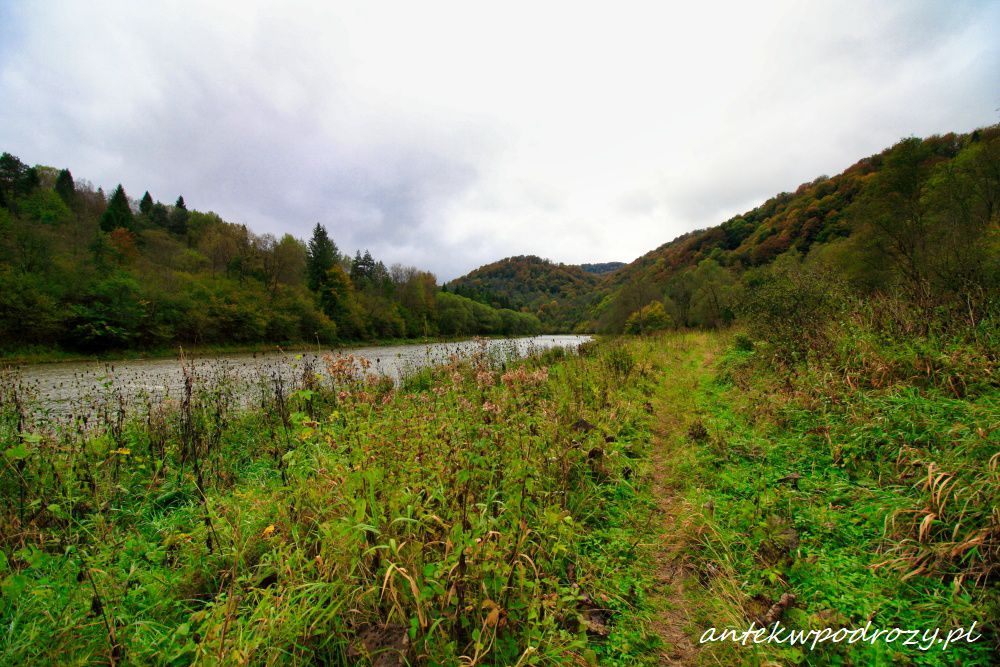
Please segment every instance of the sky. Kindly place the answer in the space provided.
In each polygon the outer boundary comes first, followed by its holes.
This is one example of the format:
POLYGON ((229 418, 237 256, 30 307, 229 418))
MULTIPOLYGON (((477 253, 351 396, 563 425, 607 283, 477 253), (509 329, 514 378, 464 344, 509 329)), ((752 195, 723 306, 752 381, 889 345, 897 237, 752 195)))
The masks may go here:
POLYGON ((189 208, 212 212, 257 231, 306 239, 319 221, 344 252, 368 248, 377 259, 433 270, 442 282, 509 255, 533 254, 564 263, 629 261, 687 231, 712 226, 820 175, 832 175, 905 137, 968 130, 1000 122, 1000 2, 894 0, 815 2, 433 2, 27 2, 0 0, 0 147, 28 163, 62 167, 108 191, 120 182, 134 199, 146 191, 168 204, 182 193, 189 208))

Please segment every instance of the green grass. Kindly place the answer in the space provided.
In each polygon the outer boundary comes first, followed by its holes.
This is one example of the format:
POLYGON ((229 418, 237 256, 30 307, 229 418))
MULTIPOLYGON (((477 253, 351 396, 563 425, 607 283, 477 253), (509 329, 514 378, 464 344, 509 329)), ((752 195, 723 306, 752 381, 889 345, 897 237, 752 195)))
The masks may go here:
POLYGON ((615 660, 634 663, 648 648, 639 618, 648 574, 635 554, 649 507, 648 490, 631 472, 648 448, 648 425, 642 399, 656 383, 648 365, 622 368, 620 350, 597 347, 580 356, 551 353, 517 363, 484 355, 429 372, 403 389, 364 375, 350 362, 332 359, 319 377, 305 377, 297 388, 273 387, 266 411, 235 411, 225 386, 193 386, 190 394, 118 423, 115 410, 97 406, 88 430, 71 425, 55 430, 33 423, 12 381, 0 399, 2 527, 0 570, 0 664, 216 664, 356 664, 396 650, 411 663, 557 664, 615 660))
POLYGON ((1000 426, 1000 407, 995 387, 961 398, 937 387, 916 387, 904 381, 865 388, 850 388, 818 365, 790 380, 768 368, 753 352, 732 350, 721 360, 716 378, 705 377, 697 397, 707 434, 693 445, 697 460, 685 470, 691 506, 713 505, 712 512, 702 512, 691 538, 690 562, 708 584, 692 592, 691 603, 702 627, 719 626, 721 618, 745 627, 787 592, 796 597, 781 619, 784 625, 800 629, 872 627, 947 631, 976 622, 983 639, 924 651, 898 643, 818 644, 814 650, 775 645, 753 647, 713 644, 708 650, 715 661, 744 663, 771 660, 795 664, 992 664, 997 648, 998 593, 996 584, 998 520, 997 430, 1000 426))
POLYGON ((925 652, 898 644, 819 644, 815 647, 702 645, 694 659, 703 664, 991 664, 997 642, 997 431, 1000 425, 997 388, 985 379, 975 350, 940 355, 932 373, 899 348, 873 347, 789 370, 771 367, 764 348, 724 334, 675 334, 588 343, 578 355, 549 350, 522 362, 487 354, 412 374, 399 387, 364 375, 350 361, 334 359, 293 386, 266 384, 264 408, 239 411, 226 384, 193 385, 189 395, 119 420, 111 392, 84 428, 80 422, 56 429, 33 420, 16 383, 5 377, 0 394, 0 664, 366 664, 391 651, 413 664, 656 664, 666 645, 653 630, 657 616, 680 604, 693 641, 711 626, 745 628, 788 593, 796 597, 779 615, 786 628, 860 627, 950 630, 976 621, 981 640, 925 652), (686 568, 684 600, 665 602, 658 588, 654 552, 664 523, 651 483, 656 462, 661 493, 677 493, 676 551, 686 568), (668 447, 669 457, 653 457, 653 447, 668 447))

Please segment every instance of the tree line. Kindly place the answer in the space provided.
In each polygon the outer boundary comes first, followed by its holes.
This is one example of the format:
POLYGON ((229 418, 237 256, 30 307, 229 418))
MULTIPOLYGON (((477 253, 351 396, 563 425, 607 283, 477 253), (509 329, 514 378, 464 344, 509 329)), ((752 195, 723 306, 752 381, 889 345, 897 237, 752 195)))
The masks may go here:
POLYGON ((0 155, 0 350, 14 352, 30 348, 57 348, 86 352, 156 348, 179 344, 332 343, 443 335, 528 334, 540 331, 540 323, 533 314, 489 307, 458 295, 442 292, 433 273, 399 265, 387 267, 366 251, 342 255, 323 225, 317 223, 308 242, 289 235, 254 234, 246 225, 227 222, 215 213, 189 210, 181 195, 170 205, 155 200, 148 191, 134 202, 119 184, 109 196, 88 182, 75 180, 70 170, 28 165, 9 153, 0 155))

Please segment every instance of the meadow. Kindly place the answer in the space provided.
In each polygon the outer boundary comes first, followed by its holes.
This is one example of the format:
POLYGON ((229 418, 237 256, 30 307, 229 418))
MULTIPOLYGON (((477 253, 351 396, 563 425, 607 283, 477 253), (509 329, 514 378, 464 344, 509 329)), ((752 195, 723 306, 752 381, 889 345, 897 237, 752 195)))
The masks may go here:
POLYGON ((251 406, 237 400, 226 378, 190 366, 181 395, 161 403, 125 399, 112 384, 87 412, 57 426, 33 416, 30 393, 12 375, 3 380, 0 577, 0 664, 664 664, 990 664, 996 655, 998 607, 998 407, 990 326, 976 340, 940 339, 921 347, 848 326, 825 353, 791 366, 777 363, 778 345, 735 332, 695 332, 600 340, 573 351, 550 349, 521 360, 484 344, 471 357, 413 371, 399 384, 373 374, 363 361, 345 355, 302 366, 294 381, 280 374, 260 377, 251 406), (922 648, 890 642, 746 645, 697 641, 710 627, 743 629, 777 622, 794 629, 874 627, 948 631, 975 623, 976 640, 922 648))
POLYGON ((2 399, 2 580, 0 662, 11 664, 357 664, 438 664, 592 662, 628 648, 637 627, 632 617, 644 589, 635 558, 648 507, 637 484, 649 444, 645 398, 655 387, 654 368, 620 344, 574 354, 555 349, 521 362, 484 347, 470 358, 412 373, 400 386, 370 373, 361 359, 330 356, 323 365, 303 367, 297 380, 261 377, 253 407, 242 409, 226 379, 188 370, 182 395, 163 403, 128 402, 113 385, 88 411, 57 427, 34 419, 30 396, 14 375, 4 378, 2 399))

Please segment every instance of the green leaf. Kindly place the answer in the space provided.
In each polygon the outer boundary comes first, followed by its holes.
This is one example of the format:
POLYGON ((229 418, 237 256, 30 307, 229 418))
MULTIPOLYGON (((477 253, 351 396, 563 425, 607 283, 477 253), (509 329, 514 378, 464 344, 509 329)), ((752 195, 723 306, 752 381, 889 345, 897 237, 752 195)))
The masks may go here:
POLYGON ((9 459, 14 460, 21 460, 26 458, 31 454, 23 444, 19 444, 4 451, 4 455, 9 459))

